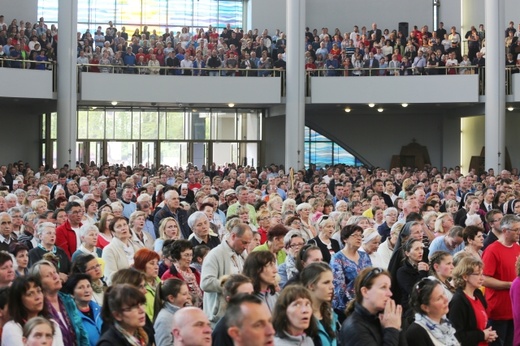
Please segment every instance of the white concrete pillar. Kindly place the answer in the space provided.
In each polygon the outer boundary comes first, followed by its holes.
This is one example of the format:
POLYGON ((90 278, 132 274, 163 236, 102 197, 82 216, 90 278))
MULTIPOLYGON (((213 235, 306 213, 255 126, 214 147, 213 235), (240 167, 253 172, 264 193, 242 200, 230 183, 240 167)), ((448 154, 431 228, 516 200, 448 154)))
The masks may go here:
POLYGON ((77 26, 77 16, 78 0, 59 0, 58 21, 59 39, 57 57, 57 89, 58 93, 57 108, 57 161, 59 168, 68 163, 70 167, 75 167, 76 157, 77 121, 77 74, 76 70, 77 50, 77 42, 76 38, 77 26))
POLYGON ((485 110, 485 165, 486 169, 493 168, 497 174, 505 167, 505 102, 506 98, 505 91, 505 52, 504 48, 505 30, 505 12, 504 0, 485 0, 486 59, 485 78, 485 93, 486 97, 485 110))
POLYGON ((285 166, 287 170, 292 167, 296 170, 300 169, 304 167, 304 141, 305 119, 305 93, 304 46, 305 20, 305 1, 297 0, 287 0, 287 59, 286 84, 286 109, 285 132, 285 166))

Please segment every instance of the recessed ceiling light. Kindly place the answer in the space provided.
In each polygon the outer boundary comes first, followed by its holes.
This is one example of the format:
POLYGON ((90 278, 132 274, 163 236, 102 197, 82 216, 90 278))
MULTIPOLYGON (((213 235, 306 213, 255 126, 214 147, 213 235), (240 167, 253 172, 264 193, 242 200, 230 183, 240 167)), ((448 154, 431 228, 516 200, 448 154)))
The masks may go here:
POLYGON ((407 106, 408 108, 408 104, 406 103, 402 103, 402 107, 406 108, 407 106))
POLYGON ((367 105, 371 108, 372 108, 376 105, 374 103, 370 103, 367 105))
POLYGON ((348 113, 351 112, 351 108, 347 107, 343 110, 348 113))
POLYGON ((235 104, 234 103, 230 103, 227 105, 231 108, 235 106, 235 104))
POLYGON ((378 112, 382 112, 385 110, 382 108, 378 108, 377 110, 378 112))
POLYGON ((114 106, 115 106, 119 103, 117 101, 113 101, 110 103, 114 106))

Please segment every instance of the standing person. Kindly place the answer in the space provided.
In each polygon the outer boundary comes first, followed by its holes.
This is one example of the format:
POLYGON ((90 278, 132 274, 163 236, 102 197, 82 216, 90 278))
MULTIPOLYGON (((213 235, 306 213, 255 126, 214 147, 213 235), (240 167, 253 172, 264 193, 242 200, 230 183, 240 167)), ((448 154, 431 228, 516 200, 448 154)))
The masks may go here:
POLYGON ((517 276, 511 285, 510 294, 512 305, 513 310, 514 328, 515 331, 513 343, 516 345, 520 344, 520 298, 519 300, 520 294, 520 256, 516 262, 516 266, 517 276))
POLYGON ((326 215, 322 215, 318 220, 316 224, 319 230, 319 234, 308 242, 319 247, 322 252, 323 260, 324 262, 329 263, 332 255, 340 251, 340 246, 337 240, 331 238, 335 230, 335 223, 334 219, 326 215))
POLYGON ((292 285, 283 290, 276 303, 273 314, 273 324, 276 334, 274 341, 275 345, 286 346, 294 345, 305 346, 314 346, 313 338, 317 335, 317 325, 316 321, 312 316, 313 312, 312 305, 312 297, 309 291, 304 287, 297 285, 292 285))
POLYGON ((246 250, 253 238, 253 234, 249 226, 243 223, 239 223, 231 229, 230 233, 226 239, 218 246, 209 252, 203 263, 201 277, 201 284, 200 286, 204 293, 203 305, 204 311, 212 324, 215 324, 224 314, 220 306, 222 295, 222 288, 219 280, 225 275, 238 274, 242 272, 246 255, 246 250))
MULTIPOLYGON (((254 294, 254 288, 251 279, 241 274, 234 274, 222 279, 222 283, 224 300, 224 304, 227 304, 231 298, 240 293, 254 294)), ((227 323, 226 318, 225 314, 217 323, 214 328, 212 334, 212 346, 233 346, 233 341, 227 332, 227 323)))
POLYGON ((161 220, 167 217, 172 217, 176 219, 180 227, 180 233, 184 239, 188 239, 191 233, 192 233, 187 223, 188 217, 187 211, 183 209, 180 205, 180 200, 178 192, 174 190, 168 190, 164 195, 165 200, 164 205, 161 209, 157 211, 154 217, 154 230, 156 234, 159 234, 159 227, 161 220))
POLYGON ((195 301, 193 303, 197 306, 202 307, 203 292, 200 288, 200 273, 195 269, 190 266, 193 256, 193 244, 187 240, 181 239, 176 241, 171 245, 169 254, 173 260, 173 264, 170 266, 169 271, 166 271, 160 279, 165 280, 171 278, 177 278, 185 282, 188 286, 190 293, 195 301))
POLYGON ((268 308, 261 299, 254 295, 241 293, 230 299, 226 312, 226 318, 229 336, 233 339, 234 346, 249 346, 274 345, 274 337, 275 331, 271 322, 271 314, 268 308))
POLYGON ((451 285, 450 281, 452 277, 452 273, 454 268, 453 260, 453 256, 447 252, 441 251, 437 251, 430 256, 430 261, 429 265, 432 275, 430 275, 430 279, 436 279, 440 282, 444 289, 444 291, 450 302, 456 289, 451 285))
POLYGON ((449 305, 449 319, 456 331, 456 336, 462 346, 483 345, 488 345, 489 342, 493 342, 497 337, 496 332, 491 327, 487 327, 488 317, 486 311, 487 303, 480 289, 484 280, 483 275, 483 263, 478 259, 471 257, 466 257, 459 262, 453 273, 453 279, 456 291, 449 305))
POLYGON ((356 279, 355 288, 355 299, 350 302, 346 312, 347 318, 343 324, 339 336, 340 341, 343 346, 358 345, 374 346, 383 345, 401 345, 404 340, 404 332, 401 331, 401 324, 402 310, 400 305, 398 305, 391 299, 392 293, 390 289, 391 283, 390 275, 387 271, 380 268, 365 268, 356 279))
POLYGON ((37 279, 41 281, 46 305, 53 319, 57 322, 62 333, 64 346, 89 346, 89 342, 87 334, 81 323, 81 319, 72 298, 68 295, 61 292, 62 284, 56 268, 50 261, 42 260, 33 265, 30 270, 30 275, 34 275, 37 279))
POLYGON ((309 290, 313 299, 313 315, 317 322, 318 333, 314 343, 318 344, 318 338, 321 345, 337 346, 337 325, 338 319, 337 315, 333 310, 331 304, 334 291, 332 271, 327 263, 312 263, 303 270, 300 275, 300 279, 303 286, 309 290))
POLYGON ((330 264, 333 272, 335 290, 332 305, 338 316, 341 323, 345 318, 344 312, 348 303, 354 298, 354 283, 355 279, 364 268, 372 266, 369 255, 363 251, 359 251, 362 241, 362 235, 363 229, 357 225, 347 225, 341 231, 341 239, 345 246, 343 249, 332 256, 330 264))
POLYGON ((502 232, 499 238, 499 240, 489 245, 483 255, 484 271, 483 269, 484 278, 485 296, 488 303, 487 311, 489 318, 489 324, 498 333, 498 338, 490 345, 511 345, 513 342, 514 331, 513 314, 509 289, 510 290, 512 281, 517 277, 515 265, 517 259, 520 254, 520 244, 518 246, 520 226, 520 217, 513 215, 505 215, 502 220, 500 226, 502 232))
POLYGON ((79 203, 75 202, 69 202, 65 207, 65 211, 67 214, 67 221, 63 224, 56 228, 56 245, 64 250, 70 261, 72 255, 81 243, 80 235, 80 228, 82 225, 81 221, 83 217, 83 209, 79 203))
POLYGON ((252 280, 254 289, 254 294, 264 301, 272 314, 278 297, 278 292, 276 292, 277 269, 275 256, 271 252, 265 251, 258 251, 249 254, 244 263, 243 274, 252 280))
POLYGON ((397 270, 397 281, 400 286, 402 295, 401 300, 404 312, 408 307, 409 298, 417 281, 428 276, 429 266, 426 262, 422 262, 423 252, 423 245, 422 241, 411 237, 405 244, 403 248, 405 255, 404 264, 397 270))
POLYGON ((416 345, 433 346, 437 345, 456 346, 460 345, 456 337, 456 331, 451 324, 445 317, 449 310, 448 300, 440 283, 436 280, 432 280, 428 278, 424 278, 414 285, 410 301, 410 305, 413 309, 415 313, 415 321, 409 327, 406 332, 406 338, 409 345, 416 345))
POLYGON ((156 346, 170 346, 173 342, 173 338, 171 332, 171 321, 175 313, 181 309, 192 304, 188 287, 186 283, 176 278, 172 278, 164 281, 164 283, 159 283, 154 303, 155 305, 154 309, 155 315, 153 320, 154 322, 154 326, 156 346))
POLYGON ((182 309, 173 316, 171 334, 173 335, 174 341, 173 346, 189 346, 193 345, 202 346, 210 346, 212 341, 211 332, 211 326, 207 317, 200 308, 188 307, 183 309, 182 309))
POLYGON ((137 251, 134 256, 134 268, 144 273, 146 280, 145 286, 147 293, 145 294, 146 300, 146 313, 151 320, 153 320, 154 314, 154 305, 156 290, 158 285, 161 281, 158 276, 159 266, 159 255, 155 252, 146 248, 142 248, 137 251))
POLYGON ((92 296, 92 300, 102 307, 104 292, 106 289, 106 283, 102 280, 103 274, 102 266, 99 262, 99 259, 90 254, 78 256, 72 265, 71 274, 86 274, 90 276, 91 282, 91 286, 93 290, 92 296))
POLYGON ((138 244, 134 243, 131 239, 131 233, 127 222, 124 217, 114 217, 109 226, 109 229, 114 233, 114 237, 110 243, 103 249, 102 258, 105 263, 105 277, 107 284, 111 285, 112 275, 120 269, 128 268, 134 264, 134 255, 140 248, 138 244))
POLYGON ((75 274, 70 276, 64 286, 64 291, 73 297, 79 315, 81 319, 82 325, 87 334, 90 346, 95 346, 97 343, 101 334, 102 326, 102 320, 100 315, 101 311, 101 307, 93 300, 93 292, 91 284, 91 278, 86 274, 75 274))
POLYGON ((54 340, 57 336, 55 335, 56 329, 53 323, 49 320, 43 317, 34 317, 24 326, 23 331, 22 341, 24 346, 43 346, 54 345, 54 340))
POLYGON ((110 346, 119 345, 123 346, 148 345, 148 337, 143 328, 146 322, 146 316, 145 309, 146 299, 143 293, 138 289, 128 284, 119 284, 111 287, 107 290, 104 301, 102 313, 103 320, 105 324, 110 325, 109 329, 101 336, 97 346, 110 346))
MULTIPOLYGON (((41 285, 39 281, 34 277, 18 277, 13 283, 9 292, 9 301, 8 308, 10 320, 2 327, 2 345, 18 345, 22 344, 23 332, 23 328, 30 319, 40 316, 50 319, 52 318, 45 303, 41 285)), ((64 345, 61 331, 55 320, 52 322, 55 327, 55 338, 52 344, 54 346, 60 346, 64 345)))

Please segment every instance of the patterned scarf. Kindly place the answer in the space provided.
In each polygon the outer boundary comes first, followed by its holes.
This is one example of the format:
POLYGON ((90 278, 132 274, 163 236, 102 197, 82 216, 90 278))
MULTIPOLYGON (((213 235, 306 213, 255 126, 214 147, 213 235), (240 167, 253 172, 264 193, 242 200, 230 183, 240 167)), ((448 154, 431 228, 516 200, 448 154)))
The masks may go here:
POLYGON ((146 346, 148 343, 148 337, 146 333, 143 328, 138 328, 133 335, 123 328, 116 322, 114 325, 117 331, 119 331, 128 342, 133 346, 146 346))
POLYGON ((426 315, 415 313, 415 322, 422 326, 426 330, 432 335, 441 343, 447 346, 459 346, 460 344, 455 336, 455 330, 447 319, 442 318, 440 324, 433 321, 426 315))

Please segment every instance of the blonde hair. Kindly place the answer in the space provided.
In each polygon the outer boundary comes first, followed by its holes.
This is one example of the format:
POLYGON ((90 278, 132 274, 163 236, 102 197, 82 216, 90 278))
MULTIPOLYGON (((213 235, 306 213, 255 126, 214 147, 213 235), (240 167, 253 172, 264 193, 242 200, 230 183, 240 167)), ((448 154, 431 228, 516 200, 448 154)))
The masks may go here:
POLYGON ((472 256, 467 256, 469 257, 462 258, 454 269, 452 274, 454 286, 457 288, 464 289, 466 285, 466 281, 463 277, 473 274, 475 268, 482 269, 483 265, 482 261, 472 256))

